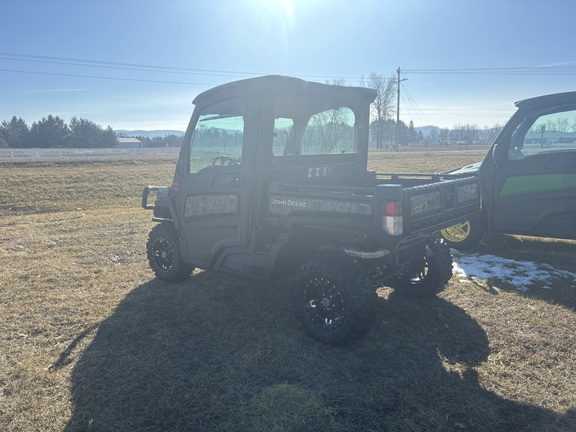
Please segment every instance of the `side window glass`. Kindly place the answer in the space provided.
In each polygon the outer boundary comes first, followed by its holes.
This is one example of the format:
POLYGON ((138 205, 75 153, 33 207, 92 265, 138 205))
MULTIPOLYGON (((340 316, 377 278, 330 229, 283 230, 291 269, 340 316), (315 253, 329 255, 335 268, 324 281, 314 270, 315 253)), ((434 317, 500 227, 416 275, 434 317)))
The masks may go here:
POLYGON ((508 157, 516 160, 543 153, 567 151, 576 151, 576 109, 552 113, 544 114, 538 117, 525 121, 517 128, 512 137, 512 141, 508 157))
POLYGON ((190 153, 189 173, 195 173, 210 166, 236 165, 241 163, 244 131, 244 111, 241 101, 233 100, 217 104, 204 109, 200 115, 190 143, 190 153))
POLYGON ((355 126, 355 116, 353 111, 345 106, 337 109, 332 109, 316 113, 308 118, 297 117, 293 118, 276 118, 274 126, 274 132, 273 155, 278 156, 311 155, 320 155, 350 153, 356 153, 355 126))

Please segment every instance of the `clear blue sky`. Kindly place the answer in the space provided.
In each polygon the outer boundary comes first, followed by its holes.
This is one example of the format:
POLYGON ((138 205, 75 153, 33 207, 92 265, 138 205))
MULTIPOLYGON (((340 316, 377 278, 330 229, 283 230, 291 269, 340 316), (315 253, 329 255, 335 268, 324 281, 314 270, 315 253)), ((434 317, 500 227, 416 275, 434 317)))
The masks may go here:
POLYGON ((115 129, 185 129, 192 110, 191 100, 200 92, 220 83, 263 74, 286 74, 323 82, 341 77, 351 86, 372 72, 393 76, 397 67, 402 68, 401 119, 419 126, 431 124, 447 128, 459 124, 476 124, 481 127, 504 123, 514 111, 513 101, 542 94, 576 90, 576 2, 566 0, 188 0, 2 0, 0 20, 0 121, 21 116, 29 125, 52 113, 68 121, 75 115, 115 129))

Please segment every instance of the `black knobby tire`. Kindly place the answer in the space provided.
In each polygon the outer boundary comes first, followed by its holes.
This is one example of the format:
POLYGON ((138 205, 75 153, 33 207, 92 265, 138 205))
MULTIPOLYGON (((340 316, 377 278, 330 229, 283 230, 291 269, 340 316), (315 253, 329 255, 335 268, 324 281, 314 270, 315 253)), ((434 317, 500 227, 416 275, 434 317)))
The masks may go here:
POLYGON ((194 268, 190 264, 183 262, 177 231, 171 222, 162 222, 154 227, 151 231, 148 237, 147 248, 147 255, 150 266, 158 279, 168 282, 180 282, 189 278, 194 268))
POLYGON ((375 290, 365 283, 362 273, 347 264, 345 260, 334 258, 318 258, 310 261, 301 266, 297 272, 293 282, 292 297, 292 305, 296 316, 307 334, 320 342, 332 345, 344 344, 354 337, 358 338, 367 333, 371 329, 374 319, 374 310, 373 306, 376 295, 375 290))
POLYGON ((449 246, 445 243, 443 239, 430 239, 427 245, 427 252, 425 256, 414 262, 411 270, 397 280, 393 286, 398 294, 413 297, 431 297, 441 292, 445 287, 452 276, 453 265, 453 261, 449 246))
POLYGON ((459 250, 467 250, 476 246, 482 239, 484 232, 480 217, 474 217, 469 220, 440 231, 440 235, 450 247, 459 250))

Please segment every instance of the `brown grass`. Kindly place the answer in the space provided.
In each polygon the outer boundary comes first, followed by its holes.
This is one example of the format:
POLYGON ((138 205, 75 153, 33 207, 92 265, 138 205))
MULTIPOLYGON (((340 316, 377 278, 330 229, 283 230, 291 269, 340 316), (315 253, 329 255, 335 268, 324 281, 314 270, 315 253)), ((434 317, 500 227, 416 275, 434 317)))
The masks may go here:
MULTIPOLYGON (((0 261, 0 431, 173 431, 576 431, 576 286, 558 286, 553 290, 532 290, 523 293, 506 287, 452 283, 437 299, 415 302, 398 297, 386 287, 379 290, 378 321, 368 337, 345 348, 326 347, 306 337, 297 325, 289 307, 289 280, 262 286, 198 270, 187 283, 169 285, 155 280, 145 260, 145 239, 152 226, 149 213, 139 207, 140 191, 145 184, 170 184, 174 161, 89 163, 5 164, 0 166, 0 261)), ((574 270, 575 242, 495 235, 477 249, 514 258, 531 259, 574 270)), ((379 171, 438 171, 481 160, 483 151, 371 154, 371 165, 379 171)))
POLYGON ((371 150, 369 154, 369 169, 383 173, 435 173, 465 166, 469 164, 482 161, 488 150, 487 146, 473 146, 468 150, 464 151, 454 147, 433 148, 422 150, 422 149, 411 151, 406 150, 398 152, 386 150, 371 150))

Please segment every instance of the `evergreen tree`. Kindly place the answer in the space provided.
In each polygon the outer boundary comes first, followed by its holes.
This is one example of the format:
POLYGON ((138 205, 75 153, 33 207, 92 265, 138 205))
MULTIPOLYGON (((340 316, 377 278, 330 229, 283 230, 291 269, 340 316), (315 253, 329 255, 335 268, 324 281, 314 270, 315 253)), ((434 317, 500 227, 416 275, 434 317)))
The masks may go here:
POLYGON ((3 134, 1 132, 0 134, 0 148, 8 148, 8 143, 3 134))
POLYGON ((169 136, 164 137, 164 143, 165 141, 167 147, 181 147, 183 139, 184 138, 173 134, 167 135, 169 136))
POLYGON ((415 129, 413 121, 410 121, 408 126, 407 137, 407 144, 413 144, 417 142, 418 138, 417 133, 415 129))
POLYGON ((102 132, 101 137, 102 141, 100 141, 104 144, 103 147, 116 147, 118 144, 118 140, 116 134, 110 125, 104 130, 102 132))
POLYGON ((37 122, 33 123, 30 131, 32 147, 45 148, 55 148, 70 147, 70 129, 60 117, 50 115, 37 122))
POLYGON ((406 124, 401 120, 397 123, 396 128, 396 143, 399 145, 406 145, 408 144, 409 136, 409 130, 406 124))
POLYGON ((76 148, 103 148, 112 147, 117 145, 117 139, 115 134, 111 127, 105 129, 98 125, 86 119, 73 117, 70 122, 70 146, 76 148))
POLYGON ((3 121, 0 127, 0 132, 4 137, 8 147, 15 148, 20 148, 29 147, 30 142, 30 131, 28 126, 22 118, 17 118, 13 116, 10 122, 3 121))

